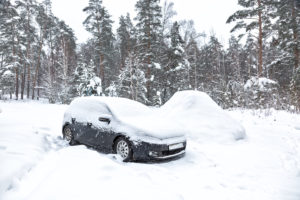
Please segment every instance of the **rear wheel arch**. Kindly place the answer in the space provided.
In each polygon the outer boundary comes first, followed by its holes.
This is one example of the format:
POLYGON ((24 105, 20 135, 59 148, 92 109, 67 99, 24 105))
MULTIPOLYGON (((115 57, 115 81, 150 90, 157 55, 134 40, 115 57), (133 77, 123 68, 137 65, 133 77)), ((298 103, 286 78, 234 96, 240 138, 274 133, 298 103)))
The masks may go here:
POLYGON ((69 143, 71 145, 75 145, 80 144, 78 142, 74 140, 74 133, 71 127, 71 124, 67 123, 66 122, 64 126, 63 127, 63 131, 62 129, 63 135, 63 139, 65 139, 65 129, 68 128, 70 129, 71 133, 71 137, 69 143))
POLYGON ((67 122, 63 125, 62 129, 62 133, 64 133, 64 129, 68 126, 70 126, 70 124, 71 123, 67 122))

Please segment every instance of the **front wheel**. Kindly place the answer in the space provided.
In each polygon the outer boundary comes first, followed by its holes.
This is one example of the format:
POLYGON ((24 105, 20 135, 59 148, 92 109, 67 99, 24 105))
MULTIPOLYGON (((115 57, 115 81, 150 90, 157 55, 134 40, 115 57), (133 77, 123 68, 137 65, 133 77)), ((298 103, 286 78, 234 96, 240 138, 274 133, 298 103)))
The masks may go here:
POLYGON ((132 151, 130 143, 126 138, 122 137, 121 137, 117 139, 115 143, 115 152, 122 157, 123 161, 126 162, 131 161, 132 157, 132 151))
POLYGON ((77 143, 74 139, 74 137, 70 126, 68 125, 64 127, 63 132, 63 138, 71 145, 76 145, 77 143))

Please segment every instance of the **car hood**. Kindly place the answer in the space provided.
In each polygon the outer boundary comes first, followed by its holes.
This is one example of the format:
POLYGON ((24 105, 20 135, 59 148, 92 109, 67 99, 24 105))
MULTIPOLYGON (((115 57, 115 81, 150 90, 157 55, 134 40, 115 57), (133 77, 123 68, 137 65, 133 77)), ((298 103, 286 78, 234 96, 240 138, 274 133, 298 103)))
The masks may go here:
POLYGON ((147 137, 151 138, 155 138, 163 140, 171 138, 182 137, 186 136, 185 135, 185 131, 182 126, 175 122, 170 119, 162 118, 164 117, 160 116, 158 112, 153 111, 153 114, 143 115, 134 117, 120 118, 119 120, 121 125, 119 128, 120 130, 128 132, 133 133, 137 136, 147 137))

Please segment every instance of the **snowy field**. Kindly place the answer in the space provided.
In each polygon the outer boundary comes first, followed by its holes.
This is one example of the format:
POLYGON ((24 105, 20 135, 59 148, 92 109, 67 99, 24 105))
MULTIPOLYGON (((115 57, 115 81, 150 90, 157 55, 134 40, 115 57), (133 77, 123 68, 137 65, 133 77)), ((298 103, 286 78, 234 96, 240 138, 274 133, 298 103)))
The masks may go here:
POLYGON ((300 115, 292 114, 282 111, 264 111, 236 110, 228 112, 231 116, 242 123, 246 131, 247 136, 246 140, 241 140, 223 143, 208 137, 187 137, 187 148, 185 157, 170 162, 156 163, 122 163, 118 157, 100 153, 81 145, 71 147, 61 139, 61 126, 65 105, 52 105, 35 102, 0 102, 0 200, 14 200, 93 199, 147 199, 151 200, 168 199, 183 199, 252 200, 300 200, 300 115))

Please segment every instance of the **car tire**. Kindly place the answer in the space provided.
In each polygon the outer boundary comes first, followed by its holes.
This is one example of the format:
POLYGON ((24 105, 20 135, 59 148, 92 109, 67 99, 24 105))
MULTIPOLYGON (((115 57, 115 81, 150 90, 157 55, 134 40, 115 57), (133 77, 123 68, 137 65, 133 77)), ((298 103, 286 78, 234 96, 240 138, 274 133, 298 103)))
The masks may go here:
POLYGON ((71 127, 68 125, 66 125, 63 130, 63 139, 64 139, 72 146, 78 144, 74 139, 74 137, 71 127))
POLYGON ((128 139, 127 139, 124 137, 120 137, 115 141, 114 146, 115 153, 121 156, 123 160, 123 162, 127 162, 132 160, 132 151, 131 144, 128 139))

